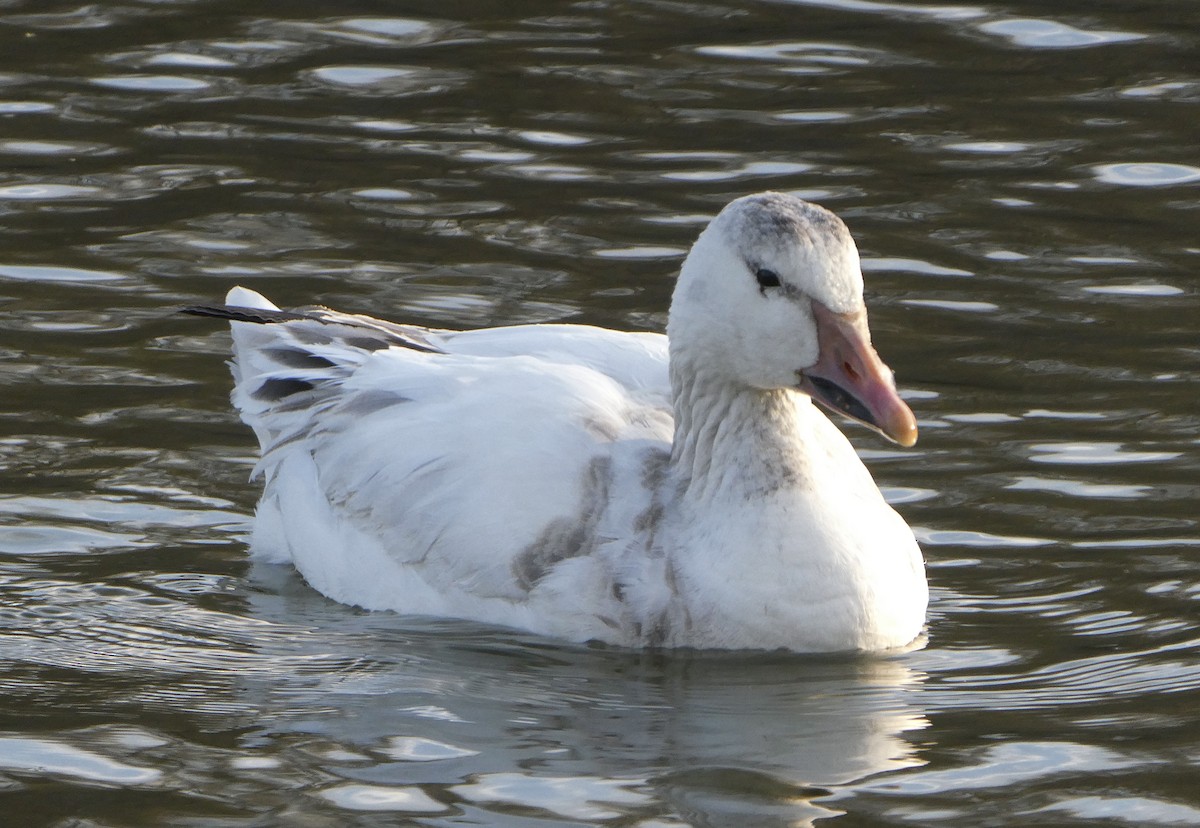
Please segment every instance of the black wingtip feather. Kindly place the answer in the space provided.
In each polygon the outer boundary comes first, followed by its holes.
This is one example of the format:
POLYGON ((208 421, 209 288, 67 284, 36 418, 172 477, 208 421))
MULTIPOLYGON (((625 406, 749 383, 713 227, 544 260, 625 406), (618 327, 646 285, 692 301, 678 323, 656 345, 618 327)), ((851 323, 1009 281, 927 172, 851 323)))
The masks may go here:
MULTIPOLYGON (((280 324, 302 321, 330 327, 346 345, 368 351, 380 350, 395 346, 425 353, 445 353, 441 349, 423 341, 421 329, 406 330, 403 326, 368 317, 340 313, 317 306, 296 311, 224 305, 193 305, 179 308, 177 312, 232 321, 259 324, 280 324)), ((327 336, 316 331, 314 325, 291 328, 295 339, 303 344, 327 344, 333 340, 333 335, 327 336)))
POLYGON ((260 324, 276 324, 313 318, 307 315, 290 311, 221 305, 217 306, 196 305, 179 308, 178 312, 193 315, 260 324))

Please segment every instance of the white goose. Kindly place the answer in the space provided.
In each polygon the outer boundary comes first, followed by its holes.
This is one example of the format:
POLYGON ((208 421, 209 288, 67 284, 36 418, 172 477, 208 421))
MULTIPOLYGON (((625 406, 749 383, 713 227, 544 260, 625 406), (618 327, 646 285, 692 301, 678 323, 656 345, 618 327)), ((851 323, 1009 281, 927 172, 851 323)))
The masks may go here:
POLYGON ((816 400, 908 447, 916 441, 916 422, 870 343, 857 250, 845 225, 832 212, 785 194, 764 193, 734 200, 702 232, 683 264, 671 305, 667 336, 551 323, 458 332, 405 326, 316 307, 282 312, 256 292, 235 287, 224 305, 187 311, 233 319, 235 404, 261 443, 265 490, 257 510, 252 548, 263 559, 292 562, 312 586, 334 600, 371 609, 479 620, 579 642, 593 640, 629 647, 878 651, 905 646, 920 634, 928 599, 923 562, 912 532, 886 502, 848 441, 812 402, 816 400))

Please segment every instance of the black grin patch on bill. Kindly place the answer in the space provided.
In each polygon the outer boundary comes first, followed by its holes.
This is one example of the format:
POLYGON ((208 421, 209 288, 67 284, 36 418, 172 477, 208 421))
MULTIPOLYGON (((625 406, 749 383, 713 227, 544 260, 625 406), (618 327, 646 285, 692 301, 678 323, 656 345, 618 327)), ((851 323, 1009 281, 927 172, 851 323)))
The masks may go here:
POLYGON ((879 427, 866 407, 856 398, 835 383, 819 376, 809 374, 805 376, 818 393, 818 401, 833 409, 875 428, 879 427))

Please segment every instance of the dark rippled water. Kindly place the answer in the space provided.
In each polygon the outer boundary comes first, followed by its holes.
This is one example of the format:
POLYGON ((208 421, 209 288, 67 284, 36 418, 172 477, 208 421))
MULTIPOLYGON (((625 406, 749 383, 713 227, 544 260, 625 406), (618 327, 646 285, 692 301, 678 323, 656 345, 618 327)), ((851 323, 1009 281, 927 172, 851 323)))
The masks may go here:
POLYGON ((4 825, 103 826, 586 825, 665 826, 1199 825, 1198 470, 1200 123, 1200 7, 1187 2, 936 5, 849 0, 798 2, 337 3, 131 2, 93 5, 9 0, 0 4, 0 809, 4 825), (675 268, 703 221, 731 197, 773 187, 822 201, 845 217, 863 248, 876 339, 922 423, 918 448, 894 452, 860 429, 851 436, 924 544, 933 591, 927 648, 896 658, 642 657, 567 647, 501 630, 359 612, 321 599, 288 570, 248 565, 243 540, 258 488, 247 481, 254 443, 227 408, 226 333, 171 311, 246 283, 285 304, 312 302, 446 327, 562 320, 661 330, 675 268))

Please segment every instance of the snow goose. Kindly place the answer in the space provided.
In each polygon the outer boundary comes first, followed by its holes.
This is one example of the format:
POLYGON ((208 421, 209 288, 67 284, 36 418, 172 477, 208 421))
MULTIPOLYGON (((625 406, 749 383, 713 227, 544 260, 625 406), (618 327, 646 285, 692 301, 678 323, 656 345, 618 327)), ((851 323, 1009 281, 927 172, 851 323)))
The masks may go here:
POLYGON ((235 404, 260 441, 264 492, 257 509, 251 549, 262 559, 293 563, 311 585, 332 599, 374 610, 473 619, 579 642, 594 640, 627 647, 881 651, 910 644, 921 632, 928 598, 923 562, 912 532, 885 500, 848 441, 812 401, 870 426, 904 447, 916 442, 916 422, 870 342, 857 249, 844 223, 830 211, 789 195, 768 192, 733 200, 701 233, 682 266, 672 300, 666 336, 566 324, 544 324, 459 331, 420 328, 314 307, 282 311, 254 291, 234 287, 223 306, 186 309, 233 320, 235 404))

